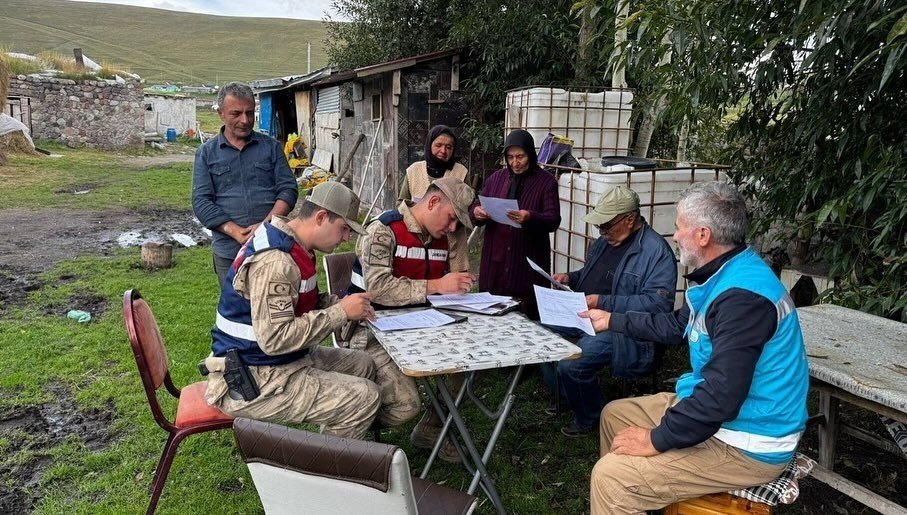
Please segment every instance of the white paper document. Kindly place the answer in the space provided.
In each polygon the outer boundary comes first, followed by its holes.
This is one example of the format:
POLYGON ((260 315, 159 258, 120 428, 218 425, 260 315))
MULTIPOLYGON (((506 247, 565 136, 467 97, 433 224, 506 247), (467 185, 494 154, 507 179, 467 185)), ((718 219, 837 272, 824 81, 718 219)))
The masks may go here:
POLYGON ((579 292, 568 292, 550 289, 534 285, 535 294, 541 322, 548 325, 579 328, 590 335, 595 335, 591 320, 579 317, 579 313, 588 310, 584 294, 579 292))
POLYGON ((480 292, 476 293, 457 294, 437 295, 429 295, 427 299, 432 305, 438 307, 452 305, 477 304, 492 304, 511 300, 511 297, 493 295, 487 292, 480 292))
POLYGON ((573 291, 569 286, 559 283, 549 274, 537 264, 528 257, 527 256, 527 260, 531 268, 537 272, 550 281, 555 288, 566 291, 571 292, 573 291))
POLYGON ((481 206, 492 220, 498 223, 504 224, 520 228, 521 224, 510 219, 506 216, 508 211, 518 211, 519 207, 516 199, 506 199, 491 197, 479 195, 481 206))
POLYGON ((438 311, 433 309, 423 310, 400 315, 384 316, 370 322, 375 328, 385 332, 389 331, 438 327, 455 322, 454 318, 438 311))
POLYGON ((493 295, 487 292, 479 292, 477 293, 438 295, 429 295, 427 299, 433 307, 451 310, 471 312, 483 314, 496 314, 502 310, 511 307, 516 304, 510 296, 493 295))

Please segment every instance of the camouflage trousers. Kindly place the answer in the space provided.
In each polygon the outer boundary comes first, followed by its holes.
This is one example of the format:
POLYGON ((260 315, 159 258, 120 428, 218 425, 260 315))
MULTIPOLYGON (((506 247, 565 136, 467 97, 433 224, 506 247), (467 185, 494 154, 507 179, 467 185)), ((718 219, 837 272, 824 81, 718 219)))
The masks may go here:
POLYGON ((349 341, 351 349, 363 350, 370 355, 376 367, 375 380, 381 390, 381 406, 378 412, 377 419, 384 427, 396 427, 410 420, 420 413, 422 406, 420 395, 414 379, 405 375, 401 371, 367 327, 361 324, 355 331, 349 341))
POLYGON ((303 358, 284 365, 249 367, 262 395, 250 401, 232 399, 227 393, 227 386, 220 371, 209 373, 206 398, 210 404, 233 416, 276 422, 321 424, 323 433, 352 438, 362 438, 371 426, 381 405, 381 393, 375 381, 375 365, 367 353, 361 351, 315 346, 303 358))

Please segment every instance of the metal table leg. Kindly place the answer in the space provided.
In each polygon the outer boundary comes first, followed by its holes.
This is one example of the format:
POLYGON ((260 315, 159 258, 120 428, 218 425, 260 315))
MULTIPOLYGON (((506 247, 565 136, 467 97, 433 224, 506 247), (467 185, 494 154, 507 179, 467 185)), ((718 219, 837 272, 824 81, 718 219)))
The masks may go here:
MULTIPOLYGON (((490 500, 500 514, 506 514, 505 509, 494 484, 493 479, 488 472, 485 465, 494 442, 490 441, 485 452, 485 458, 480 456, 458 407, 455 403, 442 378, 438 379, 438 392, 446 405, 450 406, 448 415, 452 420, 468 452, 468 456, 461 456, 465 463, 469 458, 475 468, 474 480, 467 493, 471 494, 475 493, 476 476, 483 486, 483 490, 487 493, 490 500)), ((504 418, 503 416, 496 425, 492 437, 496 439, 504 418)), ((504 401, 512 404, 513 400, 509 395, 504 401)), ((509 393, 512 388, 508 388, 509 393)))

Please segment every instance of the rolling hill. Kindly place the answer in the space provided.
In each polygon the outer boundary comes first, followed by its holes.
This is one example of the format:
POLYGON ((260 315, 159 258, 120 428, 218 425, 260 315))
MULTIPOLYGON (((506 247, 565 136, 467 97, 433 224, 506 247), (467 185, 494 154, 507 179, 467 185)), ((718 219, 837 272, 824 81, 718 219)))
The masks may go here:
POLYGON ((9 51, 35 53, 44 50, 55 50, 70 56, 74 47, 81 47, 86 55, 98 62, 107 61, 144 77, 148 83, 179 81, 187 83, 243 81, 302 73, 306 72, 306 42, 312 43, 312 70, 327 64, 324 46, 326 27, 321 21, 265 18, 241 18, 174 12, 164 10, 96 3, 71 2, 62 0, 0 0, 0 46, 9 51))

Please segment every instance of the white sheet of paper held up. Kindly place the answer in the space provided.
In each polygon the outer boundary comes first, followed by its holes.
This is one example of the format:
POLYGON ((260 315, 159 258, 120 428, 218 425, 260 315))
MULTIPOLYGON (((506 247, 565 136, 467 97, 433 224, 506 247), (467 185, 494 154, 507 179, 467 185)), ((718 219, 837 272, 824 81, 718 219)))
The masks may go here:
POLYGON ((535 294, 541 322, 548 325, 579 328, 589 335, 595 335, 591 320, 579 317, 578 313, 588 310, 584 295, 579 292, 568 292, 550 289, 534 285, 535 294))
POLYGON ((569 286, 559 283, 549 274, 537 264, 528 257, 527 256, 527 260, 531 268, 537 272, 550 281, 555 288, 566 291, 571 292, 573 291, 569 286))
POLYGON ((375 328, 385 332, 389 331, 437 327, 452 323, 455 319, 445 314, 433 309, 428 309, 399 315, 383 316, 374 321, 370 322, 375 328))
POLYGON ((487 212, 489 217, 495 222, 520 228, 521 224, 510 219, 506 216, 508 211, 518 211, 519 207, 516 199, 505 199, 492 197, 488 197, 480 195, 479 197, 482 208, 487 212))

